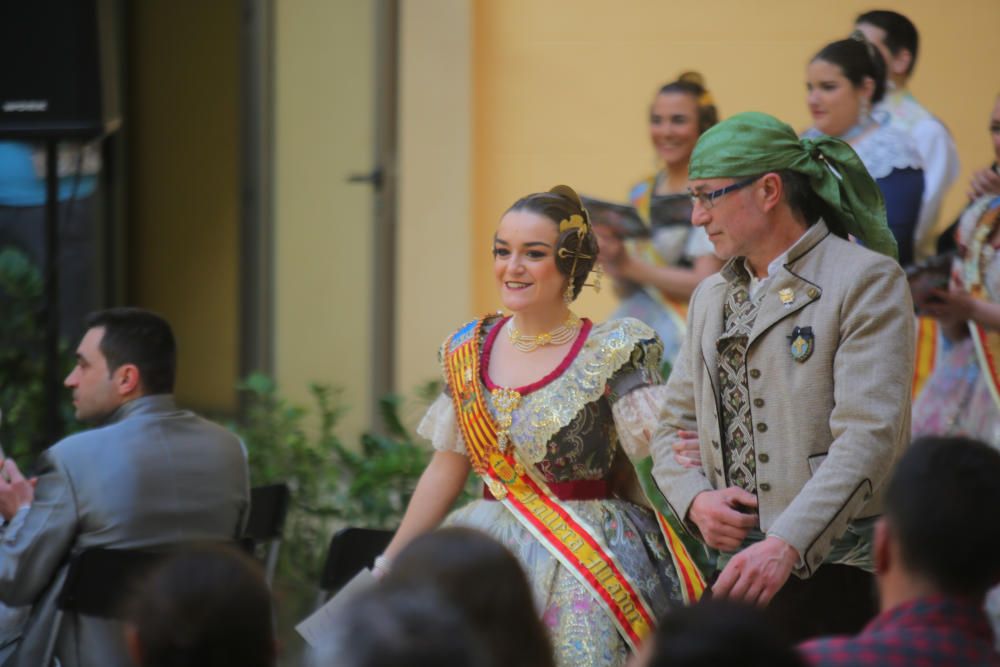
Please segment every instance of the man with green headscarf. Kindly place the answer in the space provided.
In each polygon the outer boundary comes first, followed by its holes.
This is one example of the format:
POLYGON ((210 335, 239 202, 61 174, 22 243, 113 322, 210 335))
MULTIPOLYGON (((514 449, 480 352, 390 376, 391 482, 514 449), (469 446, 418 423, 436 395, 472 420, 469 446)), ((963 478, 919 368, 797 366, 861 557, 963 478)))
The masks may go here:
POLYGON ((909 439, 914 336, 912 302, 877 186, 847 143, 833 138, 799 139, 789 126, 764 113, 742 113, 715 126, 701 137, 691 158, 689 176, 694 205, 692 223, 705 229, 726 266, 698 286, 689 305, 687 338, 669 380, 661 425, 653 440, 654 475, 674 511, 709 546, 721 551, 713 594, 763 604, 793 639, 859 630, 876 611, 871 589, 873 524, 881 510, 883 482, 909 439), (681 430, 698 430, 702 465, 686 468, 671 455, 681 430))

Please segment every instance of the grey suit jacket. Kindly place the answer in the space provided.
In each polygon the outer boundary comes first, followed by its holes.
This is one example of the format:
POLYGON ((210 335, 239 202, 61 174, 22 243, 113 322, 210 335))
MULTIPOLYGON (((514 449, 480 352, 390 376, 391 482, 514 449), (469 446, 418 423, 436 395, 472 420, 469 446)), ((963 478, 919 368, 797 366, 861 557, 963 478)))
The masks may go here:
MULTIPOLYGON (((787 261, 767 285, 749 341, 747 360, 756 465, 756 485, 761 530, 791 543, 803 558, 795 574, 807 577, 823 562, 834 541, 844 533, 849 521, 881 513, 883 484, 910 437, 910 398, 914 353, 913 308, 905 276, 896 262, 831 234, 821 220, 790 248, 787 261), (812 354, 804 362, 793 359, 789 337, 796 326, 813 328, 814 340, 812 354), (793 301, 786 306, 779 297, 780 290, 791 290, 793 301)), ((736 277, 732 267, 735 259, 699 285, 690 301, 688 335, 668 382, 665 411, 651 446, 655 477, 677 516, 685 518, 695 496, 702 491, 726 487, 720 421, 717 340, 723 329, 723 305, 728 282, 736 277), (678 429, 698 430, 703 468, 685 469, 674 461, 670 448, 678 429)))
MULTIPOLYGON (((46 451, 40 459, 34 501, 26 513, 15 518, 0 535, 0 601, 10 606, 33 605, 19 645, 4 667, 40 667, 41 656, 55 616, 55 600, 64 578, 67 561, 72 555, 92 547, 140 549, 194 541, 228 540, 239 536, 249 507, 249 482, 245 452, 237 437, 222 427, 176 407, 171 395, 151 395, 129 402, 117 410, 104 426, 67 437, 46 451)), ((63 619, 55 654, 63 667, 111 667, 131 665, 125 652, 120 624, 91 617, 67 614, 63 619)))

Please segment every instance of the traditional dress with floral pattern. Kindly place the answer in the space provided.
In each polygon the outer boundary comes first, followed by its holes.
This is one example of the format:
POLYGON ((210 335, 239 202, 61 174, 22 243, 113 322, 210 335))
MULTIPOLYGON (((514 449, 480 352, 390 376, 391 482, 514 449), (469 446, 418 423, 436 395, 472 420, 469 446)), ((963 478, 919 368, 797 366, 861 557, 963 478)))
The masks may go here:
MULTIPOLYGON (((593 325, 587 319, 563 363, 547 376, 529 386, 515 388, 522 398, 512 414, 508 434, 518 458, 552 488, 607 488, 598 498, 560 501, 591 529, 629 578, 656 617, 685 600, 684 586, 654 512, 646 505, 630 461, 641 465, 649 459, 648 444, 656 425, 662 385, 659 373, 662 347, 651 328, 633 318, 593 325)), ((609 614, 592 593, 504 504, 484 498, 455 511, 445 523, 479 528, 501 541, 517 556, 527 572, 539 613, 551 634, 560 667, 624 665, 629 649, 609 614)), ((432 405, 417 430, 439 450, 466 454, 466 445, 456 419, 454 400, 445 392, 432 405)), ((484 320, 479 329, 480 381, 489 411, 496 420, 504 410, 496 405, 497 388, 489 376, 489 359, 495 338, 507 320, 498 316, 484 320)))

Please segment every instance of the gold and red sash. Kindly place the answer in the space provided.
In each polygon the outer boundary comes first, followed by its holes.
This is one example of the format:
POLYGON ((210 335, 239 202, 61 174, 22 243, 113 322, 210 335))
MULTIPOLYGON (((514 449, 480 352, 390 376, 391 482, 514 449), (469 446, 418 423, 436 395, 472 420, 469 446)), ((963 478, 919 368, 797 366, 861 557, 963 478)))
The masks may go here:
POLYGON ((681 579, 681 585, 685 603, 690 604, 699 600, 704 593, 707 584, 699 568, 684 544, 682 540, 680 531, 672 525, 665 514, 656 511, 657 520, 666 541, 676 569, 681 579))
MULTIPOLYGON (((972 233, 963 266, 963 276, 966 288, 973 297, 989 301, 990 297, 984 284, 987 259, 983 255, 996 227, 1000 222, 1000 205, 985 209, 972 233)), ((1000 410, 1000 332, 988 330, 970 319, 968 325, 977 355, 981 371, 996 405, 1000 410)))
POLYGON ((518 459, 511 444, 501 448, 496 424, 486 406, 479 378, 479 341, 483 319, 468 323, 446 342, 444 362, 448 383, 452 393, 456 417, 467 448, 471 464, 498 501, 502 502, 542 545, 580 581, 611 616, 623 637, 634 651, 655 625, 654 614, 618 562, 591 528, 556 498, 531 466, 525 466, 518 459))
POLYGON ((688 530, 673 512, 659 488, 656 484, 652 474, 652 457, 648 457, 634 463, 638 481, 647 499, 654 509, 658 523, 666 543, 681 584, 681 591, 685 604, 691 604, 699 600, 707 587, 703 572, 715 571, 715 561, 713 556, 688 530))
POLYGON ((914 372, 912 386, 912 400, 916 400, 933 371, 936 362, 938 347, 938 329, 937 322, 933 318, 920 316, 916 318, 915 324, 916 328, 914 372))

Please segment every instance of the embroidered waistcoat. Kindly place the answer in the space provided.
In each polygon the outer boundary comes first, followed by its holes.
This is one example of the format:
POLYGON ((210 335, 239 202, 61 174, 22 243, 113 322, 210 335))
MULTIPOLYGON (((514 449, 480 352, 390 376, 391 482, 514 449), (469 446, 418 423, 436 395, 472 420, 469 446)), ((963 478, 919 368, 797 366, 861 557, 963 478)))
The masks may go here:
POLYGON ((755 298, 751 298, 748 288, 749 280, 745 275, 729 284, 724 305, 724 331, 717 341, 719 375, 721 394, 721 413, 723 445, 726 478, 729 484, 734 485, 756 494, 753 424, 746 364, 747 344, 759 309, 760 298, 766 290, 760 290, 755 298))

